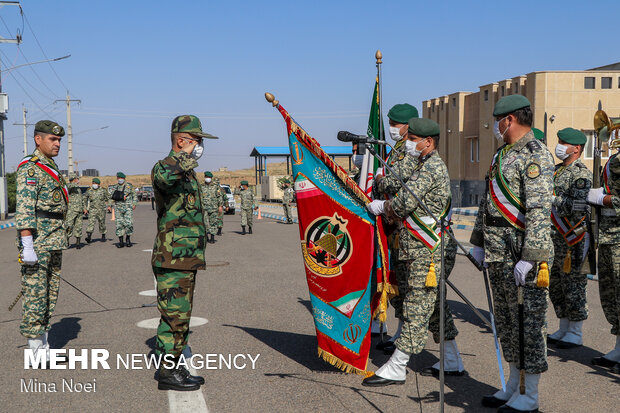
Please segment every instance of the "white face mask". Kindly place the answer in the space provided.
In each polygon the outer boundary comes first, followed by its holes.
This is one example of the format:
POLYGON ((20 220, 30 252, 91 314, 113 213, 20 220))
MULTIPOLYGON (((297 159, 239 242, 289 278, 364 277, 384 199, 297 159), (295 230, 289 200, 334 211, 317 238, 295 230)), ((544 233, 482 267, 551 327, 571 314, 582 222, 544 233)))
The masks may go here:
POLYGON ((564 160, 570 156, 567 152, 566 152, 568 148, 567 146, 561 144, 557 144, 555 149, 555 153, 556 157, 560 159, 560 160, 564 160))
POLYGON ((118 184, 120 185, 124 184, 125 180, 123 179, 118 179, 118 184))
POLYGON ((205 181, 207 183, 211 183, 212 181, 212 179, 210 178, 206 178, 205 181))
POLYGON ((94 189, 98 189, 99 187, 99 185, 97 184, 92 184, 92 188, 94 189))
POLYGON ((195 146, 192 151, 191 156, 196 160, 198 160, 203 154, 204 149, 203 142, 201 142, 195 146))
POLYGON ((417 142, 412 141, 408 139, 405 143, 406 150, 409 154, 415 158, 419 158, 420 154, 421 156, 421 151, 417 149, 417 142))
POLYGON ((499 123, 506 118, 503 118, 499 121, 495 120, 493 131, 494 135, 501 145, 502 144, 504 143, 504 136, 508 129, 507 127, 503 134, 500 132, 499 127, 499 123))
POLYGON ((355 166, 359 169, 363 168, 362 167, 364 155, 361 155, 357 154, 352 156, 352 161, 355 166))
POLYGON ((400 128, 390 126, 389 128, 389 132, 392 139, 396 141, 398 141, 402 139, 404 137, 400 135, 400 128))

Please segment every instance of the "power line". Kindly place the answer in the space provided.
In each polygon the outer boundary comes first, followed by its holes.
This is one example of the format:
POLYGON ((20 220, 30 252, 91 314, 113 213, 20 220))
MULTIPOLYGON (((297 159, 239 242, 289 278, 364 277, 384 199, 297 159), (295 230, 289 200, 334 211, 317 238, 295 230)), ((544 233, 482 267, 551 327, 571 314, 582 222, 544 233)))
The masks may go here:
POLYGON ((55 98, 59 98, 59 95, 54 92, 41 78, 34 68, 33 65, 30 65, 30 62, 23 52, 23 51, 19 45, 18 44, 17 48, 20 53, 24 58, 29 65, 30 69, 37 78, 49 92, 53 93, 52 94, 55 98))

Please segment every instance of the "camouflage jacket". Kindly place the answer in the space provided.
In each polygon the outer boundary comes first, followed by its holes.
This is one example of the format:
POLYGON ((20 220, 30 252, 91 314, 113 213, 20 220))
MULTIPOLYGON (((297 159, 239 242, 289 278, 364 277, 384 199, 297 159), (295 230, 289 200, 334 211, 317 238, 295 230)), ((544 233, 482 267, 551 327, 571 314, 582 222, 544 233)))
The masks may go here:
MULTIPOLYGON (((451 197, 450 186, 450 181, 447 168, 437 152, 433 151, 432 153, 420 158, 417 162, 413 172, 407 181, 407 185, 431 211, 438 218, 448 205, 451 197)), ((413 260, 421 253, 430 253, 423 243, 412 235, 402 223, 411 213, 415 213, 421 218, 428 217, 427 213, 409 192, 401 189, 392 200, 386 201, 385 206, 386 215, 390 221, 399 222, 400 231, 399 236, 399 260, 413 260)))
MULTIPOLYGON (((559 216, 567 218, 573 226, 582 219, 586 214, 585 209, 581 210, 572 208, 575 200, 581 200, 585 205, 592 182, 592 174, 581 161, 578 159, 566 167, 561 163, 555 166, 554 181, 554 186, 555 196, 552 201, 552 205, 559 216)), ((553 237, 563 240, 562 236, 554 225, 553 237)))
POLYGON ((223 187, 220 186, 219 181, 217 183, 220 188, 220 199, 221 205, 224 209, 229 207, 227 194, 226 193, 223 187))
POLYGON ((15 220, 19 238, 19 230, 30 229, 33 234, 35 251, 45 251, 62 250, 67 248, 67 239, 64 224, 68 206, 65 192, 66 184, 56 165, 52 159, 46 157, 38 149, 33 152, 29 160, 22 161, 17 171, 16 200, 16 209, 15 220))
POLYGON ((547 147, 535 139, 533 132, 529 132, 511 146, 504 145, 497 150, 505 152, 502 165, 502 173, 510 189, 523 203, 525 210, 525 230, 522 231, 508 224, 492 202, 489 190, 489 171, 486 176, 486 190, 480 205, 474 228, 470 241, 473 245, 485 248, 485 262, 505 262, 513 250, 519 255, 513 258, 537 262, 550 261, 553 257, 553 244, 551 240, 551 201, 553 190, 553 175, 554 167, 553 158, 547 147), (485 221, 502 222, 500 226, 487 225, 485 221))
POLYGON ((133 207, 137 204, 137 197, 133 186, 130 182, 126 182, 121 185, 117 183, 108 187, 109 198, 114 205, 118 205, 123 204, 133 207), (112 200, 112 196, 116 190, 122 191, 124 195, 124 201, 116 201, 112 200))
POLYGON ((211 213, 216 212, 221 205, 221 195, 220 186, 214 182, 209 183, 211 184, 205 184, 201 185, 201 189, 202 203, 203 207, 206 212, 211 213))
MULTIPOLYGON (((620 160, 618 154, 615 154, 608 160, 610 173, 608 179, 613 209, 615 209, 615 216, 606 215, 611 211, 604 211, 612 209, 605 207, 600 208, 602 212, 601 217, 599 237, 599 244, 616 244, 620 243, 620 160)), ((602 176, 600 181, 603 182, 602 176)))
POLYGON ((251 189, 243 189, 235 188, 234 195, 240 196, 241 202, 240 209, 250 210, 254 208, 255 204, 254 194, 251 189))
POLYGON ((200 186, 193 168, 198 166, 198 162, 185 152, 177 152, 171 151, 167 157, 156 163, 151 172, 151 178, 155 196, 157 219, 157 231, 152 256, 152 267, 158 267, 185 270, 198 270, 205 269, 205 230, 200 186))
POLYGON ((282 203, 288 205, 289 205, 294 202, 295 194, 294 190, 289 186, 283 189, 283 196, 282 203))
POLYGON ((103 210, 108 206, 110 198, 109 194, 107 189, 101 187, 94 189, 91 187, 89 187, 84 195, 84 201, 85 209, 91 213, 95 213, 103 210))
POLYGON ((83 212, 84 208, 83 196, 80 188, 77 184, 73 183, 68 184, 69 201, 68 210, 74 212, 83 212))
MULTIPOLYGON (((418 159, 411 156, 405 150, 405 143, 406 139, 402 139, 396 143, 394 149, 390 154, 387 161, 388 164, 399 177, 406 183, 411 176, 417 164, 418 159)), ((384 173, 385 176, 377 179, 374 183, 374 187, 375 195, 381 196, 386 195, 391 197, 401 190, 402 186, 395 176, 386 170, 384 173)))

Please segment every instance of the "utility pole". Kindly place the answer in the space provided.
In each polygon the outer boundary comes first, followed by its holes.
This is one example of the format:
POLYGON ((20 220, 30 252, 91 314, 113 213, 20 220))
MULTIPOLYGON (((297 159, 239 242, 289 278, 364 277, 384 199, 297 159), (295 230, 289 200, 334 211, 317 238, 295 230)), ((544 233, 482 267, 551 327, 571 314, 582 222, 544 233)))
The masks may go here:
MULTIPOLYGON (((4 120, 8 119, 6 114, 8 111, 8 96, 2 93, 2 83, 0 78, 0 102, 2 103, 0 109, 0 220, 6 219, 8 214, 8 197, 5 162, 5 147, 4 124, 4 120)), ((0 43, 8 43, 17 44, 21 43, 21 36, 17 35, 15 39, 9 39, 0 37, 0 43)), ((21 9, 20 3, 16 1, 0 1, 0 8, 6 6, 17 6, 21 9)))
MULTIPOLYGON (((73 152, 72 143, 72 135, 71 112, 71 102, 76 102, 81 103, 81 100, 71 100, 68 90, 65 101, 67 109, 67 138, 68 160, 68 172, 69 174, 74 172, 73 152)), ((64 100, 57 100, 54 102, 60 102, 64 100)))
POLYGON ((23 105, 23 122, 21 123, 13 123, 13 125, 22 126, 23 126, 24 142, 24 156, 26 156, 29 154, 27 146, 27 126, 33 126, 36 124, 27 123, 26 118, 27 109, 23 105))

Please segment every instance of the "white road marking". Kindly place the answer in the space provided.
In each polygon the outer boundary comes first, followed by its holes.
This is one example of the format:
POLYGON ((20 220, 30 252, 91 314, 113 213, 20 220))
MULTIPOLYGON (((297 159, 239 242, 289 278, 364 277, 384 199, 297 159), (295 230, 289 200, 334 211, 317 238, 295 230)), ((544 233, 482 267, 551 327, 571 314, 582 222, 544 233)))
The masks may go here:
MULTIPOLYGON (((160 317, 140 321, 135 324, 139 327, 149 329, 157 329, 160 321, 160 317)), ((193 315, 190 319, 190 328, 200 326, 208 323, 208 320, 206 318, 198 317, 193 317, 193 315)))
MULTIPOLYGON (((208 409, 206 403, 202 390, 196 391, 186 391, 182 392, 176 391, 168 391, 169 409, 170 413, 184 413, 203 412, 208 413, 208 409)), ((192 375, 197 375, 196 370, 190 367, 189 370, 192 375)))
POLYGON ((147 250, 143 250, 143 252, 148 252, 152 253, 153 250, 151 249, 145 249, 147 250))
POLYGON ((144 296, 150 296, 154 297, 157 296, 157 292, 154 290, 147 290, 139 292, 139 295, 144 296))

